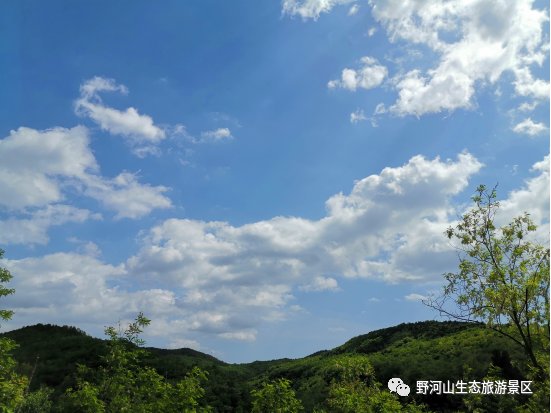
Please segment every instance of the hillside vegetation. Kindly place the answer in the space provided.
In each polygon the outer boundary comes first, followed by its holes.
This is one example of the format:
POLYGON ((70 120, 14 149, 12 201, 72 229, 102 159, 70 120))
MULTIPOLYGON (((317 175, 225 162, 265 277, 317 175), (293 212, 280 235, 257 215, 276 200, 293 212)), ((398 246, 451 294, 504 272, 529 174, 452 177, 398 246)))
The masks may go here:
MULTIPOLYGON (((469 323, 427 321, 423 322, 402 324, 355 337, 342 345, 331 350, 320 351, 304 358, 261 361, 243 364, 228 364, 209 355, 190 349, 171 350, 148 348, 143 360, 144 364, 153 368, 162 376, 171 381, 182 380, 195 366, 208 373, 202 405, 209 405, 217 412, 247 412, 251 410, 251 391, 269 381, 281 378, 288 379, 306 411, 324 407, 334 374, 333 367, 343 355, 366 355, 372 365, 378 382, 386 384, 391 377, 399 377, 413 389, 417 380, 438 380, 483 379, 492 363, 509 378, 523 379, 525 368, 522 352, 501 336, 481 325, 469 323), (520 361, 513 365, 511 359, 520 361)), ((35 370, 30 385, 31 391, 46 386, 54 389, 53 400, 57 399, 70 387, 75 385, 78 363, 94 369, 99 367, 108 349, 107 341, 91 337, 74 327, 37 324, 2 334, 20 345, 12 352, 22 373, 29 375, 35 370)), ((417 402, 423 403, 434 411, 456 411, 462 408, 462 396, 414 396, 417 402)))

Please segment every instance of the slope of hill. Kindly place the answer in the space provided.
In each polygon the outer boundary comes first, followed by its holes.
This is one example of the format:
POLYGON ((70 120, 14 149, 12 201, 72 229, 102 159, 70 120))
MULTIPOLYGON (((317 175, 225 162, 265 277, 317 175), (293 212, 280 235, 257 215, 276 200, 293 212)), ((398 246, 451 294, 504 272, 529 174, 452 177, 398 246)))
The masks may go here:
MULTIPOLYGON (((368 355, 375 369, 377 379, 382 383, 386 383, 390 377, 400 377, 413 388, 417 380, 438 380, 481 379, 486 373, 491 362, 499 367, 512 378, 522 377, 520 370, 512 366, 510 358, 521 361, 519 366, 522 370, 523 354, 507 340, 480 325, 466 323, 426 321, 415 323, 409 323, 375 331, 353 338, 335 349, 318 352, 300 359, 287 359, 238 364, 225 363, 209 355, 190 349, 167 350, 147 347, 149 353, 145 362, 169 379, 180 379, 195 365, 209 372, 206 400, 217 411, 237 412, 250 410, 250 390, 263 381, 279 377, 289 378, 308 412, 317 405, 321 405, 326 398, 331 378, 328 372, 337 359, 344 354, 363 354, 368 355)), ((2 334, 16 341, 20 347, 13 353, 23 372, 30 374, 36 364, 31 388, 47 385, 55 388, 58 395, 73 383, 77 364, 96 366, 100 363, 100 357, 106 350, 106 341, 88 336, 77 328, 39 324, 2 334)), ((459 398, 440 396, 417 399, 438 411, 452 411, 458 407, 459 398)))

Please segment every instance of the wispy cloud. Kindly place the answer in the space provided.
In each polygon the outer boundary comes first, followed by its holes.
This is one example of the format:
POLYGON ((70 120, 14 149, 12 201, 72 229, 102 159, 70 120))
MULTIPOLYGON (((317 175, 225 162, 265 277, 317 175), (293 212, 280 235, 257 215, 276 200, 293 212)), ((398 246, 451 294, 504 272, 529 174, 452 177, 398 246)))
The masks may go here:
POLYGON ((412 293, 407 295, 403 298, 408 301, 419 301, 426 300, 427 298, 427 296, 416 293, 412 293))
POLYGON ((322 13, 329 13, 336 5, 349 4, 355 0, 283 0, 282 5, 282 9, 283 13, 291 15, 297 15, 301 16, 303 20, 312 19, 317 20, 322 13))
POLYGON ((115 80, 99 77, 95 77, 83 83, 80 88, 80 98, 75 101, 75 110, 78 115, 88 117, 98 124, 102 130, 109 132, 110 134, 123 136, 132 147, 136 154, 140 156, 155 153, 155 145, 165 138, 166 134, 164 129, 154 124, 153 120, 150 116, 139 113, 137 109, 130 107, 125 110, 119 110, 104 105, 99 94, 101 92, 119 92, 127 95, 128 89, 123 85, 116 84, 115 80))
POLYGON ((206 142, 215 142, 232 139, 233 137, 229 128, 218 128, 218 129, 206 131, 201 133, 201 141, 206 142))
POLYGON ((364 111, 361 109, 357 109, 356 111, 351 113, 350 116, 350 122, 353 123, 358 123, 358 122, 367 120, 367 118, 365 115, 364 111))

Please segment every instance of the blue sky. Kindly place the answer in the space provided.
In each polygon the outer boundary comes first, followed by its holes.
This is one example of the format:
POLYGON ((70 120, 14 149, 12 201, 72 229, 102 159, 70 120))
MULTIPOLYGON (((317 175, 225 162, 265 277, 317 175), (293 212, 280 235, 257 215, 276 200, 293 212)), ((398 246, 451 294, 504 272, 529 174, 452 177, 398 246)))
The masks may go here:
POLYGON ((549 230, 549 4, 536 1, 408 1, 290 0, 267 2, 203 1, 119 2, 6 1, 0 5, 0 245, 7 253, 3 263, 13 274, 14 295, 2 301, 16 313, 3 330, 41 322, 74 325, 101 337, 104 326, 131 319, 141 310, 153 321, 145 336, 150 346, 192 347, 231 362, 301 356, 338 345, 357 334, 403 322, 440 318, 419 299, 442 288, 442 273, 457 268, 457 256, 442 232, 469 208, 469 198, 479 184, 498 185, 502 222, 526 210, 540 226, 540 237, 547 242, 549 230))

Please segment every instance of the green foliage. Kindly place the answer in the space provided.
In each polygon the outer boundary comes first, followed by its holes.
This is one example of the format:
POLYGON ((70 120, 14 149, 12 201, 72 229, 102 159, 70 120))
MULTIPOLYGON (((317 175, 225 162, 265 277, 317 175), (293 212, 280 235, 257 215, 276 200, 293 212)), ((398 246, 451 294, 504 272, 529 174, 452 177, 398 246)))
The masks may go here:
MULTIPOLYGON (((11 273, 6 268, 0 267, 0 282, 5 283, 9 282, 12 278, 11 273)), ((0 284, 0 297, 1 297, 13 294, 16 290, 5 287, 5 284, 0 284)), ((14 312, 10 310, 1 309, 0 312, 0 319, 5 320, 10 320, 14 312)), ((0 249, 0 259, 2 259, 4 255, 4 250, 0 249)))
POLYGON ((425 412, 424 408, 414 403, 410 403, 404 406, 400 402, 397 396, 389 392, 386 388, 381 391, 381 385, 376 381, 374 370, 366 356, 358 355, 347 355, 338 357, 334 365, 334 370, 339 373, 332 381, 330 386, 328 403, 332 412, 339 413, 374 413, 397 412, 425 412))
MULTIPOLYGON (((343 355, 336 358, 331 369, 337 374, 331 380, 328 403, 332 410, 341 413, 364 413, 371 412, 370 407, 370 399, 377 390, 375 383, 375 377, 373 368, 366 356, 358 355, 343 355)), ((393 400, 397 405, 393 406, 400 408, 400 404, 397 400, 393 400)))
MULTIPOLYGON (((549 400, 549 326, 550 249, 533 241, 535 226, 527 212, 500 228, 496 226, 495 220, 499 205, 495 188, 490 192, 483 184, 477 188, 477 194, 473 197, 474 207, 466 213, 455 227, 451 227, 446 231, 447 238, 458 240, 461 253, 458 273, 449 273, 444 276, 448 282, 441 297, 429 300, 428 305, 453 318, 465 321, 482 321, 488 327, 499 333, 522 349, 529 364, 527 377, 532 379, 535 392, 527 401, 511 397, 506 397, 470 395, 464 399, 465 405, 471 412, 494 411, 498 412, 521 411, 547 411, 549 400), (447 306, 447 301, 451 301, 457 308, 450 310, 447 306)), ((487 378, 500 377, 500 369, 493 365, 488 371, 487 378)), ((517 357, 517 366, 523 362, 522 357, 517 357)))
POLYGON ((458 247, 463 254, 460 258, 459 272, 446 274, 447 285, 444 290, 443 296, 427 304, 454 318, 466 321, 483 321, 486 325, 507 337, 522 347, 533 366, 538 370, 540 379, 549 375, 538 361, 537 352, 549 353, 549 249, 530 240, 530 234, 535 231, 536 227, 527 213, 514 219, 508 224, 498 229, 495 223, 495 217, 499 207, 495 189, 489 192, 483 184, 477 190, 477 194, 473 198, 475 206, 463 216, 459 224, 454 228, 450 227, 447 231, 447 237, 461 242, 458 247), (447 310, 446 301, 450 299, 458 306, 458 310, 447 310))
MULTIPOLYGON (((0 340, 0 412, 12 412, 21 404, 27 384, 27 378, 16 373, 16 363, 12 356, 12 352, 17 346, 15 342, 3 336, 0 340)), ((9 282, 12 278, 11 273, 6 269, 0 266, 0 282, 5 283, 9 282)), ((0 284, 0 297, 15 293, 13 289, 7 288, 4 284, 0 284)), ((0 319, 5 320, 9 320, 14 312, 7 310, 0 310, 0 319)), ((0 259, 3 259, 4 251, 0 249, 0 259)))
MULTIPOLYGON (((189 349, 167 350, 148 348, 139 362, 139 367, 150 367, 172 385, 185 379, 195 366, 208 373, 208 384, 199 406, 209 405, 217 412, 251 412, 251 389, 258 388, 265 382, 282 378, 293 381, 293 389, 307 412, 323 409, 331 411, 326 404, 332 380, 340 380, 341 374, 336 365, 345 365, 347 356, 368 356, 377 380, 385 385, 390 377, 400 377, 413 388, 415 380, 458 380, 464 376, 464 365, 470 366, 469 380, 480 380, 487 374, 491 362, 505 371, 508 379, 525 379, 529 372, 522 360, 524 354, 521 348, 506 338, 478 324, 453 322, 428 321, 401 325, 374 331, 354 338, 332 350, 319 352, 307 357, 294 360, 286 359, 239 364, 226 364, 208 355, 189 349), (495 353, 504 355, 496 358, 495 353), (508 355, 511 359, 503 360, 508 355)), ((46 384, 56 389, 51 398, 56 406, 61 403, 59 399, 67 387, 78 388, 75 378, 88 381, 96 388, 110 348, 109 341, 92 338, 75 328, 37 325, 2 334, 21 345, 12 352, 20 364, 19 369, 28 375, 34 367, 36 356, 40 356, 32 382, 31 390, 46 384), (76 362, 87 365, 85 371, 77 373, 76 362)), ((414 399, 436 411, 458 411, 465 408, 461 405, 463 397, 441 395, 434 397, 410 396, 406 400, 414 399)), ((80 411, 68 407, 59 411, 80 411)), ((402 407, 413 411, 409 404, 402 407)))
POLYGON ((23 400, 25 390, 27 386, 27 378, 16 373, 16 363, 12 356, 12 350, 17 346, 15 342, 6 338, 0 338, 0 412, 4 413, 13 412, 15 408, 19 406, 23 400))
POLYGON ((45 387, 43 387, 33 392, 29 393, 25 396, 24 400, 17 410, 17 413, 49 413, 52 411, 53 403, 52 401, 53 389, 45 387))
POLYGON ((199 399, 205 394, 201 385, 206 379, 206 374, 197 368, 188 373, 185 379, 173 385, 151 367, 143 366, 142 360, 147 353, 141 346, 145 342, 138 336, 150 322, 141 312, 132 323, 123 331, 108 326, 105 331, 109 338, 107 354, 102 357, 103 364, 96 370, 81 365, 79 369, 76 388, 69 388, 64 399, 63 411, 102 412, 110 413, 123 412, 151 413, 156 412, 188 412, 209 411, 199 406, 199 399))
MULTIPOLYGON (((469 380, 482 379, 494 359, 494 353, 503 353, 517 359, 523 357, 523 352, 506 338, 478 324, 467 323, 427 321, 427 322, 410 323, 375 331, 354 338, 333 350, 320 352, 306 358, 294 360, 282 360, 268 364, 264 377, 271 379, 282 377, 292 380, 297 396, 302 402, 306 411, 311 411, 315 408, 327 408, 324 403, 329 397, 329 390, 332 380, 340 381, 341 375, 337 366, 346 364, 349 357, 364 356, 372 366, 376 380, 385 385, 391 377, 399 377, 413 388, 417 380, 459 380, 463 375, 463 365, 472 366, 473 370, 469 380), (377 342, 377 351, 373 350, 372 342, 377 342)), ((451 395, 440 395, 436 397, 426 397, 412 394, 407 399, 422 403, 437 411, 459 411, 462 398, 451 395)), ((510 379, 522 379, 514 372, 510 379)), ((524 365, 520 363, 518 367, 524 369, 524 365)), ((412 405, 406 405, 408 409, 413 409, 412 405)))
MULTIPOLYGON (((105 365, 104 358, 109 353, 110 345, 108 341, 91 337, 74 327, 38 324, 5 333, 1 336, 14 340, 21 345, 12 352, 19 363, 19 371, 27 375, 31 375, 38 355, 39 358, 30 388, 34 390, 43 385, 54 388, 53 400, 56 404, 58 399, 69 387, 76 388, 77 364, 86 365, 91 371, 96 370, 105 365)), ((217 412, 237 412, 250 410, 250 386, 247 382, 249 378, 258 374, 259 368, 246 365, 228 365, 209 355, 189 349, 175 349, 171 350, 151 348, 145 348, 146 352, 141 360, 142 365, 152 368, 172 383, 185 379, 186 375, 196 366, 210 375, 203 399, 203 404, 211 405, 217 412)))
POLYGON ((266 383, 259 389, 251 390, 252 400, 252 413, 296 413, 303 410, 302 404, 300 402, 296 397, 295 393, 291 387, 291 381, 284 379, 276 379, 276 380, 266 383))

